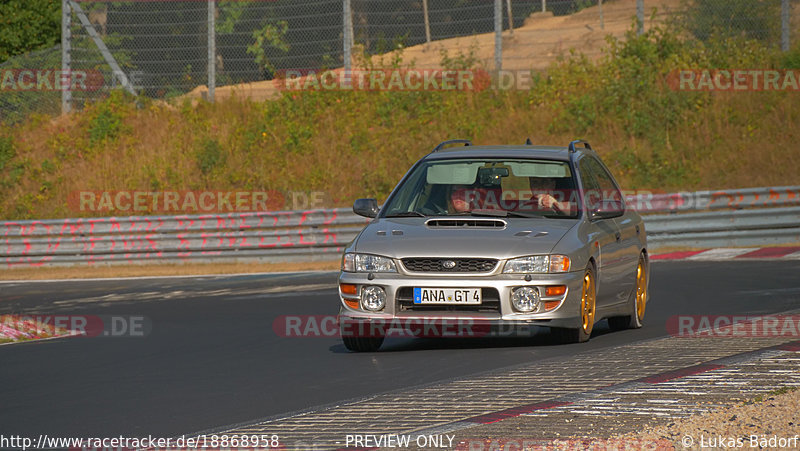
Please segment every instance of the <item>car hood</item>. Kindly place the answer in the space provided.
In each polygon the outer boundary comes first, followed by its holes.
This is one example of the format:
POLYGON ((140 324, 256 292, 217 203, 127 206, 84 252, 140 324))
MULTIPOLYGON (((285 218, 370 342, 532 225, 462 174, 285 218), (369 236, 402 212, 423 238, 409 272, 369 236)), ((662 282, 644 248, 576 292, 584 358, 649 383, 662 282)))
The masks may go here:
POLYGON ((472 257, 511 258, 525 255, 549 253, 570 228, 576 225, 578 220, 538 218, 529 219, 501 218, 449 217, 451 218, 404 218, 378 219, 369 224, 361 233, 355 243, 355 252, 382 255, 395 258, 418 257, 472 257))

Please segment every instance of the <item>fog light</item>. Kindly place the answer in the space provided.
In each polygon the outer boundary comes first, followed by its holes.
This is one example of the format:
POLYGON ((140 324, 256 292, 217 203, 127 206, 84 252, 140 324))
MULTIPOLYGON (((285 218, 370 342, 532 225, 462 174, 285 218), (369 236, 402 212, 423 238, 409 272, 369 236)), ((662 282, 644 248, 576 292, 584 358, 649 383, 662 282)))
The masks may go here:
POLYGON ((534 287, 519 287, 512 292, 511 299, 513 307, 518 311, 528 313, 538 310, 540 305, 540 295, 538 289, 534 287))
POLYGON ((365 309, 371 311, 380 311, 385 307, 386 299, 386 294, 382 287, 375 286, 367 286, 362 289, 362 304, 365 309))

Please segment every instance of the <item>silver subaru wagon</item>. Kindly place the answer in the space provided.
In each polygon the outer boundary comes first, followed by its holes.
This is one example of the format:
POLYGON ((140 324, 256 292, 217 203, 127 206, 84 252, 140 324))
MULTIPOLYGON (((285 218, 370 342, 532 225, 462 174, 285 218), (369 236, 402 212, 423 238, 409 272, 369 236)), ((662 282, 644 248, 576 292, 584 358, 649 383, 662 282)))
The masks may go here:
POLYGON ((397 332, 402 336, 474 337, 546 325, 561 342, 587 342, 597 321, 607 318, 611 329, 641 328, 648 296, 649 268, 644 224, 640 216, 627 206, 617 182, 586 141, 574 141, 566 147, 522 146, 473 146, 468 140, 444 141, 411 168, 379 209, 376 199, 359 199, 354 203, 354 213, 373 219, 345 249, 339 281, 340 307, 339 325, 344 345, 351 351, 376 351, 388 333, 397 332))

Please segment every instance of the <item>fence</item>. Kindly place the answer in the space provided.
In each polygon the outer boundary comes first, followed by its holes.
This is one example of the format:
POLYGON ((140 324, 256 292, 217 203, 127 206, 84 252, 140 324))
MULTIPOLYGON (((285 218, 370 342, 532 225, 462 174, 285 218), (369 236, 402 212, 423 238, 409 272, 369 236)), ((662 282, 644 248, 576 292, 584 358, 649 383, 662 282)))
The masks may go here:
MULTIPOLYGON (((346 246, 368 221, 346 209, 273 212, 194 216, 110 218, 16 221, 0 223, 3 236, 0 246, 0 263, 8 268, 92 264, 118 264, 226 261, 263 261, 272 262, 326 260, 336 260, 346 246)), ((800 242, 800 186, 671 194, 652 197, 628 198, 644 214, 650 251, 660 248, 676 246, 700 247, 743 246, 800 242)))
MULTIPOLYGON (((91 71, 102 83, 90 89, 64 89, 59 92, 14 92, 0 89, 0 113, 5 121, 12 121, 32 111, 57 114, 106 95, 110 89, 123 89, 153 98, 168 99, 188 93, 214 100, 221 88, 240 87, 244 84, 272 80, 277 71, 347 67, 358 63, 360 54, 380 54, 403 46, 405 60, 423 68, 441 68, 446 61, 452 64, 478 64, 489 70, 500 68, 511 70, 544 69, 561 54, 575 48, 593 58, 599 55, 608 34, 620 37, 638 20, 640 29, 674 17, 697 39, 708 39, 711 32, 755 38, 788 50, 792 31, 800 22, 797 12, 789 0, 313 0, 302 2, 291 0, 151 0, 107 1, 62 0, 62 46, 46 52, 47 57, 18 58, 0 65, 0 69, 22 68, 48 70, 91 71), (52 100, 61 94, 61 103, 52 100)), ((247 85, 250 93, 258 99, 275 92, 264 85, 247 85)))

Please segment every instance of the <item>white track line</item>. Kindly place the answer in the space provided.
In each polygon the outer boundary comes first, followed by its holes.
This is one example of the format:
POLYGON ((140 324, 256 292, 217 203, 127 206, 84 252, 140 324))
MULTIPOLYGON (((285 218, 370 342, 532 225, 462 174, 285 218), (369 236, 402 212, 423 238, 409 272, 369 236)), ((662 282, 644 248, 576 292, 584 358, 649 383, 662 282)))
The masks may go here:
POLYGON ((705 261, 724 260, 732 259, 738 256, 757 250, 757 248, 721 248, 717 249, 712 249, 687 258, 687 260, 705 261))
POLYGON ((793 260, 800 260, 800 251, 799 251, 783 256, 782 259, 793 260))

